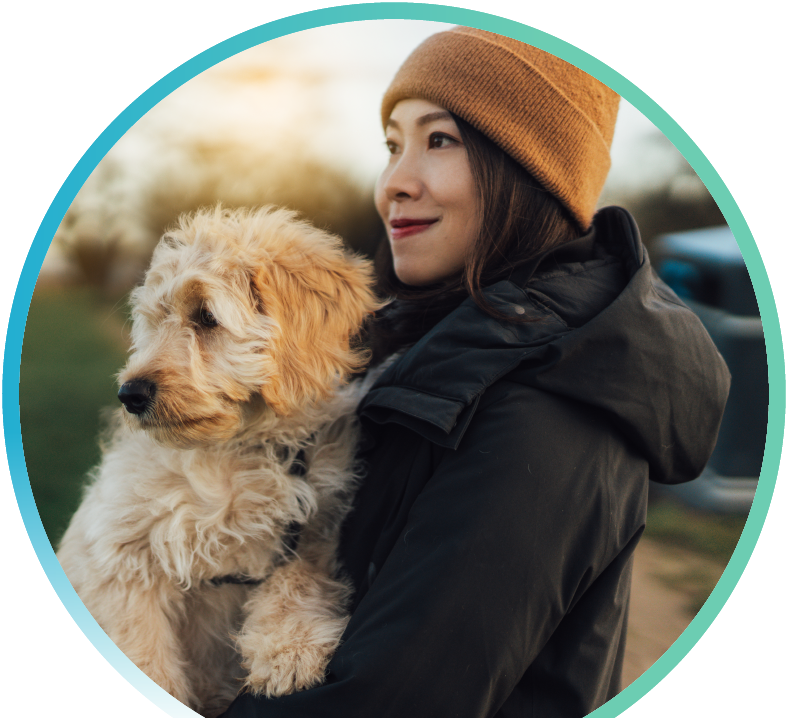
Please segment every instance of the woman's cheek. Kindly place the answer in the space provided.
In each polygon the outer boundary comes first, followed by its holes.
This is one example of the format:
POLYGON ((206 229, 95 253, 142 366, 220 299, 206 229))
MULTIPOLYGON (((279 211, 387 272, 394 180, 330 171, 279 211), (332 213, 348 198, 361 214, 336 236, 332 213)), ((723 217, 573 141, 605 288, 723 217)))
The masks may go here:
POLYGON ((384 190, 387 173, 385 169, 379 176, 374 189, 374 204, 379 215, 385 224, 388 217, 388 199, 384 190))

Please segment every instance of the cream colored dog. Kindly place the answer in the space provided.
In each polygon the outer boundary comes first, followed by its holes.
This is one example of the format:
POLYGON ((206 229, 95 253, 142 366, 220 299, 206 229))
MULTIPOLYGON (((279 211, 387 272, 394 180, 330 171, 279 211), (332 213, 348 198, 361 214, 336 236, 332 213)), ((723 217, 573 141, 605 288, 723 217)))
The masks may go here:
POLYGON ((343 252, 339 239, 296 220, 291 212, 266 208, 254 212, 221 210, 201 211, 162 237, 142 285, 132 293, 133 321, 131 355, 119 378, 122 403, 92 482, 61 543, 58 558, 77 593, 108 635, 140 669, 176 698, 208 717, 221 713, 241 687, 270 696, 318 684, 345 626, 349 586, 336 576, 337 530, 346 512, 354 479, 355 409, 359 388, 339 386, 365 359, 350 343, 366 315, 376 309, 368 262, 343 252), (296 548, 293 544, 292 527, 301 527, 296 548))

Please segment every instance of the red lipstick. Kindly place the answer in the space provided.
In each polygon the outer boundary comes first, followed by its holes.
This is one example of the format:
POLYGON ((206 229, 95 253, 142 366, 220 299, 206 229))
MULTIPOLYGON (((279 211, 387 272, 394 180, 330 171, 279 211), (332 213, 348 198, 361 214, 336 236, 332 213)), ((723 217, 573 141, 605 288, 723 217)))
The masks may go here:
POLYGON ((406 218, 398 218, 389 221, 391 229, 391 236, 392 240, 400 239, 406 237, 419 233, 438 221, 438 218, 428 219, 406 218))

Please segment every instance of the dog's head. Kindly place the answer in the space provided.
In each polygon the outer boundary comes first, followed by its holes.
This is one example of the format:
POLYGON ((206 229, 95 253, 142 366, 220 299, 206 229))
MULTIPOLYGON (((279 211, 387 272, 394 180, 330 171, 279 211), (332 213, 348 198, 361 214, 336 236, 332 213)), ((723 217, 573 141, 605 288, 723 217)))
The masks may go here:
POLYGON ((369 262, 344 251, 340 239, 297 219, 293 212, 267 207, 254 211, 213 209, 182 218, 176 228, 165 235, 157 247, 143 285, 132 292, 132 346, 129 361, 119 376, 120 394, 130 426, 146 429, 160 442, 180 446, 191 446, 228 440, 237 434, 250 414, 264 410, 281 417, 290 417, 326 398, 348 374, 364 366, 365 354, 351 345, 366 315, 379 307, 371 288, 373 274, 369 262))

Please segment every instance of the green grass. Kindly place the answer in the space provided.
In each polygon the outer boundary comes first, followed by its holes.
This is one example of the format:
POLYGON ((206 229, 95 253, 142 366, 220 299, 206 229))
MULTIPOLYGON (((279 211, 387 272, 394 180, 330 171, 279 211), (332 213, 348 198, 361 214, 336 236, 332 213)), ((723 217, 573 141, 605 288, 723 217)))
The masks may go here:
POLYGON ((125 318, 125 308, 122 300, 116 307, 85 289, 69 289, 37 288, 32 300, 26 326, 20 372, 20 409, 22 434, 27 468, 42 523, 51 542, 56 545, 80 499, 86 473, 99 460, 98 439, 101 408, 118 406, 114 376, 126 359, 121 329, 125 318))
POLYGON ((727 564, 740 538, 747 516, 738 514, 718 514, 691 509, 673 499, 661 498, 650 502, 648 513, 647 525, 644 536, 656 541, 686 549, 723 564, 727 564))

